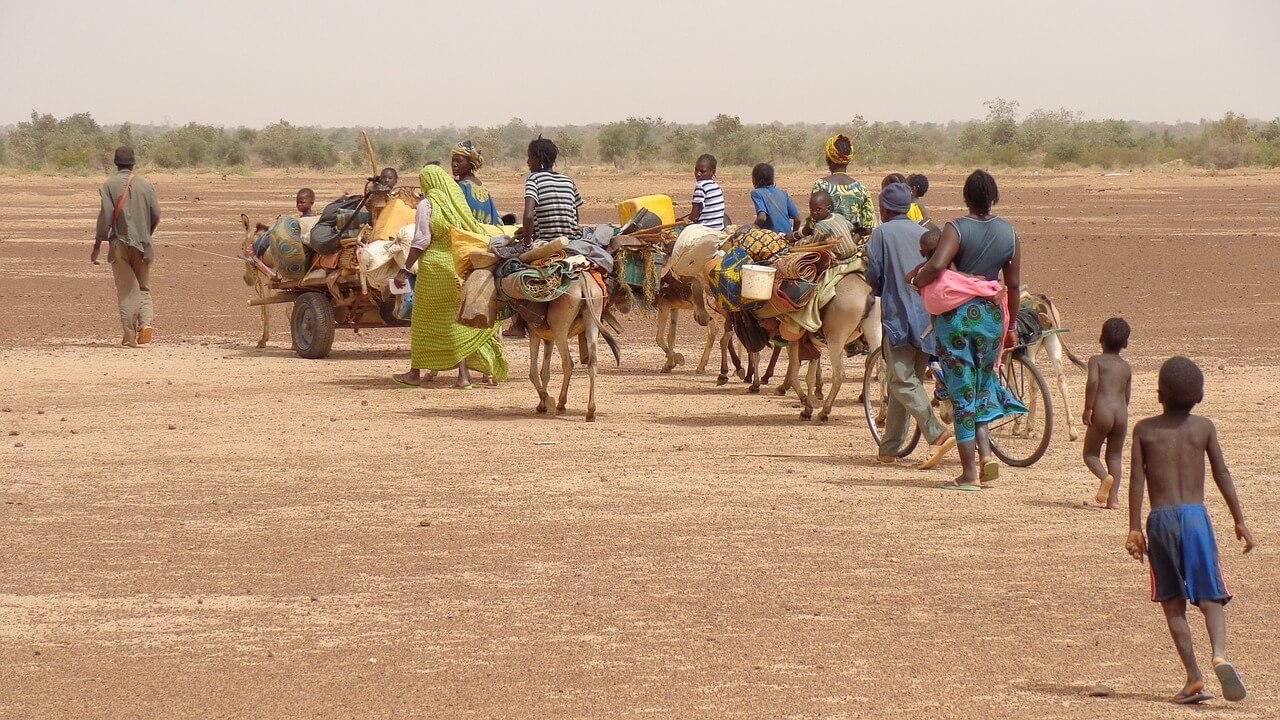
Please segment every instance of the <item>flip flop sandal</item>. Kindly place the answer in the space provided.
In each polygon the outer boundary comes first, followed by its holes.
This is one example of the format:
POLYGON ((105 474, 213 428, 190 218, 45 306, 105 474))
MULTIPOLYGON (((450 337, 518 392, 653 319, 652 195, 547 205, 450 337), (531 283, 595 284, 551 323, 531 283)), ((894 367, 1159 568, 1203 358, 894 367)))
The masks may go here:
POLYGON ((948 482, 941 485, 941 489, 954 491, 969 492, 979 492, 983 489, 979 485, 961 484, 953 482, 948 482))
POLYGON ((392 375, 391 378, 395 384, 402 387, 409 388, 421 388, 420 384, 417 384, 401 380, 394 375, 392 375))
POLYGON ((1000 470, 1000 463, 995 460, 987 460, 983 465, 981 471, 980 481, 984 483, 989 483, 999 478, 1000 470))
POLYGON ((1199 704, 1213 700, 1215 696, 1205 693, 1202 688, 1194 693, 1188 693, 1184 691, 1180 691, 1172 700, 1173 704, 1188 705, 1199 704))
POLYGON ((928 470, 937 467, 945 456, 956 447, 956 440, 953 436, 948 438, 938 445, 929 447, 933 454, 919 466, 919 469, 928 470))
POLYGON ((1214 672, 1221 685, 1223 693, 1225 699, 1231 702, 1238 702, 1245 699, 1247 692, 1241 676, 1231 663, 1223 662, 1214 665, 1214 672))
POLYGON ((464 391, 470 391, 474 389, 472 384, 465 384, 467 385, 457 386, 455 384, 454 388, 455 390, 464 391))

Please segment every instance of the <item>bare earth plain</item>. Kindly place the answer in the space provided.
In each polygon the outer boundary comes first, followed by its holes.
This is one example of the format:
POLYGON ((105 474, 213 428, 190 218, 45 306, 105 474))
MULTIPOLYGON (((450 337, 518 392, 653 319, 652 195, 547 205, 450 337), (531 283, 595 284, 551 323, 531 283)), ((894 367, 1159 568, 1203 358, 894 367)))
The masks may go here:
MULTIPOLYGON (((153 175, 164 208, 153 275, 157 342, 139 351, 121 350, 110 270, 87 263, 100 178, 0 176, 0 614, 0 715, 8 717, 399 717, 1280 718, 1280 489, 1274 481, 1280 394, 1280 295, 1269 275, 1280 262, 1280 173, 1152 172, 1000 175, 1003 214, 1020 230, 1027 284, 1058 301, 1078 354, 1091 355, 1102 320, 1119 313, 1135 326, 1129 357, 1136 371, 1132 418, 1156 412, 1155 371, 1167 355, 1190 354, 1207 372, 1206 414, 1216 419, 1259 549, 1242 557, 1221 497, 1207 493, 1230 586, 1231 654, 1251 690, 1246 703, 1181 709, 1166 703, 1183 679, 1158 607, 1148 601, 1147 571, 1123 552, 1127 515, 1086 506, 1095 486, 1066 435, 1063 413, 1080 414, 1085 374, 1071 368, 1071 408, 1054 393, 1058 422, 1050 453, 1032 469, 1006 469, 996 489, 968 495, 936 489, 959 468, 954 456, 934 472, 875 465, 852 373, 829 424, 800 423, 797 401, 692 373, 703 332, 684 317, 680 344, 688 364, 661 375, 651 317, 628 316, 621 367, 601 368, 598 423, 584 424, 585 376, 578 372, 565 417, 535 417, 524 342, 507 342, 513 377, 499 388, 456 392, 445 377, 421 391, 396 388, 387 376, 407 366, 407 330, 342 331, 330 359, 308 362, 291 354, 283 310, 273 310, 273 342, 257 350, 258 319, 240 275, 238 215, 291 212, 293 191, 310 185, 323 201, 361 186, 340 175, 153 175), (1113 689, 1109 698, 1087 696, 1097 683, 1113 689)), ((661 191, 687 203, 692 177, 572 171, 587 201, 584 222, 612 221, 618 200, 661 191)), ((936 218, 959 214, 961 174, 935 173, 927 202, 936 218)), ((486 177, 502 210, 516 209, 522 180, 513 170, 486 177)), ((733 217, 749 216, 747 175, 721 175, 733 217)), ((812 172, 785 172, 779 182, 803 203, 812 172)), ((1203 626, 1194 622, 1202 662, 1209 660, 1203 626)), ((860 174, 874 188, 883 171, 860 174)))

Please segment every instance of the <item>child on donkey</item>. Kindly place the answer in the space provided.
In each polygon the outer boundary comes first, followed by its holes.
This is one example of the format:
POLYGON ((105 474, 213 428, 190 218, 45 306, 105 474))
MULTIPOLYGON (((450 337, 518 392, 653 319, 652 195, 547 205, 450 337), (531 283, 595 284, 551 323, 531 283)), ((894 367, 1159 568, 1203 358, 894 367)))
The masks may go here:
POLYGON ((1203 373, 1189 358, 1175 357, 1165 362, 1159 371, 1158 394, 1164 413, 1142 420, 1134 427, 1129 502, 1130 521, 1126 549, 1138 561, 1149 555, 1152 580, 1152 601, 1161 603, 1176 649, 1188 675, 1185 684, 1172 701, 1179 704, 1197 704, 1213 698, 1205 692, 1204 677, 1197 663, 1186 613, 1187 600, 1199 607, 1204 616, 1213 652, 1212 663, 1226 700, 1243 701, 1247 691, 1239 674, 1227 658, 1226 645, 1227 633, 1224 607, 1232 596, 1222 576, 1216 543, 1204 501, 1204 459, 1207 454, 1212 474, 1234 520, 1236 537, 1244 542, 1244 553, 1249 553, 1255 545, 1247 527, 1232 478, 1224 460, 1213 422, 1190 412, 1203 398, 1203 373), (1148 485, 1151 504, 1144 537, 1141 521, 1144 485, 1148 485))
POLYGON ((1123 448, 1127 432, 1127 415, 1131 392, 1131 369, 1128 363, 1120 357, 1120 352, 1127 347, 1131 327, 1122 318, 1110 318, 1103 325, 1100 341, 1103 353, 1090 358, 1088 362, 1088 377, 1085 394, 1083 422, 1087 429, 1083 449, 1083 462, 1100 482, 1095 498, 1096 503, 1110 509, 1118 508, 1119 487, 1121 478, 1123 448), (1106 447, 1106 459, 1105 466, 1100 456, 1105 441, 1106 447))

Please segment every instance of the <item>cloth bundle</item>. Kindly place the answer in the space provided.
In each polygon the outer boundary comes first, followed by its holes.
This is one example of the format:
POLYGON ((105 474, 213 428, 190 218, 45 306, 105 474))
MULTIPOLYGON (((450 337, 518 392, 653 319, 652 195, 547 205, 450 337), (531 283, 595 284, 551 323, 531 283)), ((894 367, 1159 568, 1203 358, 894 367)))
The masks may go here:
POLYGON ((726 312, 737 312, 742 310, 746 304, 741 298, 742 284, 742 266, 751 263, 752 258, 744 248, 735 246, 727 250, 723 256, 712 260, 707 272, 708 290, 718 305, 726 312))
POLYGON ((391 279, 405 266, 410 248, 414 225, 405 225, 390 239, 376 240, 365 245, 359 254, 360 266, 370 284, 380 289, 385 288, 391 279))
POLYGON ((774 231, 747 225, 745 229, 740 231, 729 238, 728 247, 737 247, 745 251, 751 263, 762 264, 768 264, 776 257, 786 252, 790 248, 785 235, 774 231))
POLYGON ((847 261, 834 264, 820 276, 807 303, 796 310, 779 316, 781 323, 780 333, 784 339, 791 341, 801 338, 808 332, 816 333, 821 331, 821 310, 835 295, 836 285, 848 275, 852 273, 865 273, 866 263, 859 256, 847 261))
POLYGON ((703 263, 715 254, 725 242, 728 236, 724 233, 698 224, 686 226, 679 234, 671 250, 667 263, 664 268, 664 275, 671 275, 682 278, 691 278, 698 274, 703 263))
POLYGON ((303 242, 301 228, 298 217, 282 217, 267 232, 269 247, 274 256, 274 269, 282 278, 294 280, 303 278, 307 272, 307 249, 303 242))
POLYGON ((497 291, 493 274, 490 270, 476 269, 468 275, 462 286, 458 318, 459 324, 474 328, 489 328, 495 324, 500 307, 497 301, 497 291))

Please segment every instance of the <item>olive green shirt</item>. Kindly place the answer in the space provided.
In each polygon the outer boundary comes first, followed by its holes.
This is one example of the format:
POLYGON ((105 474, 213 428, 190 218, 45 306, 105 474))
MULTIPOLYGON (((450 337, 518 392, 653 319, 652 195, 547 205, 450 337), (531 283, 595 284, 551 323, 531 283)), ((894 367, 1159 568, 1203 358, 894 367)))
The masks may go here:
MULTIPOLYGON (((96 241, 118 240, 142 252, 145 262, 151 262, 153 258, 152 236, 160 220, 160 211, 156 192, 153 185, 140 175, 135 174, 129 188, 129 194, 113 228, 110 223, 117 203, 122 194, 131 170, 120 170, 100 187, 100 209, 95 237, 96 241)), ((113 242, 109 259, 113 259, 115 246, 113 242)))

